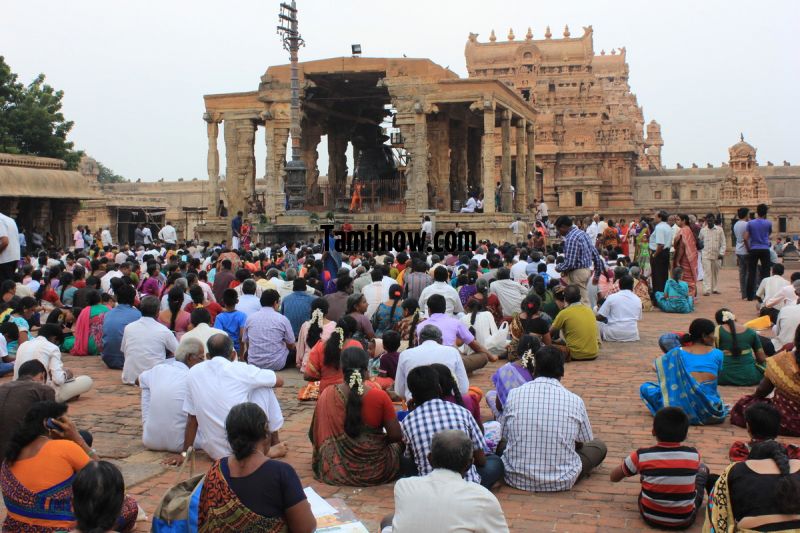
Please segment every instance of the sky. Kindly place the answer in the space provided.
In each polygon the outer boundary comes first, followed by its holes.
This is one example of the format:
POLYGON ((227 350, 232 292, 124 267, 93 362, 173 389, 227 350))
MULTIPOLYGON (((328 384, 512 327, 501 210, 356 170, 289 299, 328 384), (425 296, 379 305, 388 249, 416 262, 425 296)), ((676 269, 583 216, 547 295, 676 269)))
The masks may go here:
MULTIPOLYGON (((531 26, 535 38, 542 38, 548 24, 556 38, 568 23, 573 36, 581 36, 583 26, 593 25, 595 52, 625 46, 630 67, 630 85, 644 111, 645 121, 658 120, 665 143, 662 154, 666 166, 727 162, 727 148, 738 141, 740 131, 758 150, 759 163, 789 161, 799 164, 800 84, 800 10, 794 0, 757 2, 706 0, 659 2, 592 0, 555 1, 527 0, 404 0, 400 2, 353 0, 298 0, 301 33, 305 40, 301 61, 349 55, 351 43, 361 43, 364 57, 426 57, 466 78, 464 46, 471 31, 484 43, 493 28, 502 40, 511 26, 520 40, 531 26)), ((64 91, 63 113, 76 123, 68 139, 119 174, 133 180, 206 178, 207 141, 202 95, 255 90, 267 66, 289 62, 276 31, 279 1, 231 0, 75 0, 4 0, 0 18, 0 53, 26 84, 42 71, 51 85, 64 91)), ((264 175, 263 128, 256 137, 256 173, 264 175)), ((221 132, 219 143, 224 174, 224 145, 221 132)), ((320 169, 326 172, 325 151, 321 150, 320 169)))

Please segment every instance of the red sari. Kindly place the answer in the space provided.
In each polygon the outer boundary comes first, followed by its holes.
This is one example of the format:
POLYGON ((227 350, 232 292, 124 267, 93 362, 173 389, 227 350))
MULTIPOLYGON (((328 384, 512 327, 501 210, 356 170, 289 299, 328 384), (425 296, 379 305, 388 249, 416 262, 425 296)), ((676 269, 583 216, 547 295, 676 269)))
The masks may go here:
POLYGON ((698 265, 698 253, 695 236, 690 227, 685 225, 680 230, 674 242, 677 263, 683 270, 682 280, 686 282, 689 286, 689 295, 696 296, 697 271, 698 265))
POLYGON ((624 225, 620 227, 619 233, 620 233, 621 246, 623 253, 626 257, 630 257, 629 252, 629 248, 628 235, 630 226, 624 225))

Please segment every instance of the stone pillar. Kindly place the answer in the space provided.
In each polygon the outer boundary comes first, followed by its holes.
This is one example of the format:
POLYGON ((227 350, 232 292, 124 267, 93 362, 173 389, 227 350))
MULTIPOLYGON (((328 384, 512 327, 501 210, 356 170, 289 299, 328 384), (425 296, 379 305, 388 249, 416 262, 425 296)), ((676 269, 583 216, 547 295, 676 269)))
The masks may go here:
MULTIPOLYGON (((526 164, 526 187, 528 198, 528 204, 533 204, 533 199, 541 199, 542 191, 537 190, 536 185, 535 141, 535 128, 533 124, 528 124, 526 128, 527 141, 526 146, 527 151, 526 164)), ((527 209, 527 205, 524 207, 527 209)))
POLYGON ((528 200, 527 199, 527 152, 526 123, 525 119, 520 118, 516 126, 516 180, 517 184, 514 211, 521 213, 527 213, 528 200))
POLYGON ((267 216, 276 216, 285 212, 286 200, 284 178, 285 174, 284 170, 286 159, 287 144, 289 133, 289 127, 288 122, 270 119, 265 121, 265 141, 267 153, 265 161, 265 175, 269 199, 265 208, 267 216))
POLYGON ((496 212, 495 198, 495 115, 494 102, 489 101, 485 101, 483 111, 484 124, 483 128, 482 143, 481 151, 483 160, 482 171, 484 202, 484 213, 492 213, 496 212))
POLYGON ((428 160, 429 156, 427 126, 427 114, 425 114, 421 104, 416 104, 414 119, 414 133, 410 149, 412 167, 406 193, 406 208, 411 211, 428 209, 428 160))
POLYGON ((207 156, 207 167, 209 182, 209 193, 207 217, 211 218, 217 216, 219 200, 219 158, 218 145, 219 119, 206 112, 204 119, 207 124, 208 151, 207 156))
POLYGON ((317 165, 318 157, 318 153, 317 148, 320 142, 322 134, 322 127, 318 124, 310 124, 305 119, 302 123, 301 152, 301 158, 306 167, 306 205, 319 205, 320 194, 318 184, 319 170, 317 165))
POLYGON ((338 198, 348 197, 347 185, 346 181, 348 172, 346 153, 348 141, 346 133, 341 123, 335 122, 330 122, 328 133, 328 195, 326 208, 331 211, 335 211, 337 206, 336 203, 338 198))
POLYGON ((255 165, 254 144, 256 124, 250 119, 227 119, 224 124, 224 137, 226 148, 226 189, 228 200, 229 215, 234 216, 239 211, 246 212, 248 197, 254 192, 255 178, 255 165))
POLYGON ((503 110, 501 117, 501 203, 501 212, 513 212, 511 186, 511 114, 509 110, 503 110))

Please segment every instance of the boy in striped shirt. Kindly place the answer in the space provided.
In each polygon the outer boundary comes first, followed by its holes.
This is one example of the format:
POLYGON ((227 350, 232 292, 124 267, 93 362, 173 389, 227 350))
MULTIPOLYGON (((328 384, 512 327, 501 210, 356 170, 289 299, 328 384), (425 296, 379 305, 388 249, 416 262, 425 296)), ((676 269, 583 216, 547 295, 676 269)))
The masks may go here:
POLYGON ((700 453, 694 448, 680 444, 686 439, 689 426, 689 419, 682 409, 675 407, 664 407, 655 414, 652 432, 657 441, 656 445, 634 451, 617 467, 612 471, 610 478, 612 482, 618 482, 624 478, 640 474, 642 488, 639 498, 639 510, 644 520, 651 526, 670 529, 685 529, 693 523, 703 502, 705 485, 708 475, 708 469, 700 460, 700 453))

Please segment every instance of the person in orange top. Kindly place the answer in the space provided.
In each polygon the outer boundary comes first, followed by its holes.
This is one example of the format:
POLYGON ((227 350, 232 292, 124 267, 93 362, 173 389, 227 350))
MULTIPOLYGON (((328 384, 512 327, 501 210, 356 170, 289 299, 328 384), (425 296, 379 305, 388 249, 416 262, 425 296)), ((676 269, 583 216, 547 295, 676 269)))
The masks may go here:
POLYGON ((319 341, 310 352, 304 375, 305 381, 320 381, 319 393, 321 394, 326 387, 343 383, 343 378, 340 366, 340 357, 343 350, 350 347, 358 347, 363 349, 363 345, 359 341, 352 338, 357 330, 356 320, 349 316, 345 316, 338 321, 336 327, 326 342, 319 341))
MULTIPOLYGON (((10 441, 0 473, 0 483, 7 510, 7 515, 2 527, 3 531, 34 531, 45 533, 72 529, 77 524, 72 509, 72 482, 75 474, 92 461, 94 453, 66 414, 67 404, 46 401, 34 404, 27 413, 23 422, 10 441)), ((139 506, 132 498, 126 497, 114 530, 126 532, 134 528, 139 506)))

